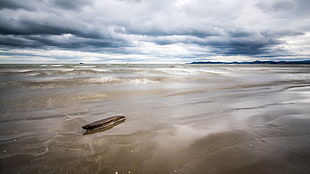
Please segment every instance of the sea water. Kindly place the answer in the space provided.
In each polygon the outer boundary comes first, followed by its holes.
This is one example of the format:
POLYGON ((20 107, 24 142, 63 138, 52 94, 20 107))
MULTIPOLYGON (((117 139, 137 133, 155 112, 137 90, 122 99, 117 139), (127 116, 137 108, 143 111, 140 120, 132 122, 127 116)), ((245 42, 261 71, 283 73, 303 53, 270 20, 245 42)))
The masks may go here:
POLYGON ((0 65, 0 173, 136 173, 140 174, 177 173, 190 174, 213 173, 310 173, 310 65, 193 65, 187 64, 165 65, 135 65, 131 64, 115 65, 84 65, 0 65), (82 126, 88 123, 114 115, 126 115, 126 121, 108 130, 85 135, 82 126))

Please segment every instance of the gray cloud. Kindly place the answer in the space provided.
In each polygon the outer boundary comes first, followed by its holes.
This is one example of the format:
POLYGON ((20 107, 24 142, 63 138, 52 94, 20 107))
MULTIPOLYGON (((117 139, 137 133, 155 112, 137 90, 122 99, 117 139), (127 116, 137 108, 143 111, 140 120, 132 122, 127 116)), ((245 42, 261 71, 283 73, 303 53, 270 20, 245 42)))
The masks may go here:
POLYGON ((92 5, 92 1, 86 0, 64 0, 66 1, 62 0, 51 0, 49 1, 58 7, 65 9, 77 10, 81 10, 81 8, 89 5, 92 5))
POLYGON ((257 2, 257 7, 258 7, 267 12, 286 12, 292 10, 296 8, 296 4, 295 1, 289 0, 279 0, 277 1, 262 1, 258 3, 257 2))
POLYGON ((45 8, 49 7, 49 8, 53 6, 57 8, 60 8, 68 10, 79 10, 83 7, 89 5, 91 5, 92 1, 84 0, 64 0, 66 1, 60 0, 22 0, 24 1, 16 0, 1 0, 0 3, 0 9, 23 9, 31 11, 38 10, 42 9, 40 8, 45 8))
POLYGON ((30 0, 21 1, 17 0, 1 0, 0 3, 0 10, 5 9, 20 9, 33 10, 35 9, 33 5, 32 5, 30 0))
MULTIPOLYGON (((284 49, 278 49, 287 43, 286 39, 304 35, 310 30, 310 25, 305 22, 309 20, 310 15, 306 8, 310 1, 303 0, 274 0, 266 1, 258 0, 244 1, 240 0, 232 1, 216 1, 210 0, 206 1, 200 0, 193 1, 133 0, 121 0, 117 1, 111 0, 104 1, 94 0, 70 0, 66 1, 58 0, 27 0, 23 1, 13 0, 1 0, 0 5, 0 48, 38 48, 43 49, 47 48, 104 52, 113 48, 114 53, 137 54, 147 54, 140 49, 144 42, 160 49, 164 55, 169 46, 182 44, 185 51, 189 47, 195 47, 196 52, 188 53, 186 57, 193 57, 203 55, 226 55, 265 56, 272 55, 271 58, 284 49)), ((149 56, 155 57, 150 50, 149 56)), ((296 50, 288 50, 292 53, 296 50)))

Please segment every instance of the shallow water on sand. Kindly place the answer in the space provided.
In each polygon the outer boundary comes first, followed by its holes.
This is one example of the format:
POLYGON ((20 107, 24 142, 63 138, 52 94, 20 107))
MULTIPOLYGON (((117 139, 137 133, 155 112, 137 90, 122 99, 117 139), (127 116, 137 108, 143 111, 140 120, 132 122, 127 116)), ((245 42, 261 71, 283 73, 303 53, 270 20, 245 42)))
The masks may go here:
POLYGON ((230 173, 310 173, 310 65, 304 65, 0 65, 0 173, 140 173, 157 173, 230 173), (126 121, 106 131, 85 135, 82 126, 88 123, 113 115, 126 115, 126 121))

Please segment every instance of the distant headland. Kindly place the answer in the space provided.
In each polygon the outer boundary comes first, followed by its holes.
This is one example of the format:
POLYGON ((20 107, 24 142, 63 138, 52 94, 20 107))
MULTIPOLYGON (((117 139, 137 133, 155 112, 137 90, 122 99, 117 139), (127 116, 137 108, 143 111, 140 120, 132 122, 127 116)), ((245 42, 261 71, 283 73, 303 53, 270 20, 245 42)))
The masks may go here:
POLYGON ((263 61, 255 60, 257 61, 243 62, 222 62, 217 61, 215 62, 211 61, 207 61, 203 62, 205 61, 194 62, 188 63, 191 64, 310 64, 310 60, 296 61, 263 61))

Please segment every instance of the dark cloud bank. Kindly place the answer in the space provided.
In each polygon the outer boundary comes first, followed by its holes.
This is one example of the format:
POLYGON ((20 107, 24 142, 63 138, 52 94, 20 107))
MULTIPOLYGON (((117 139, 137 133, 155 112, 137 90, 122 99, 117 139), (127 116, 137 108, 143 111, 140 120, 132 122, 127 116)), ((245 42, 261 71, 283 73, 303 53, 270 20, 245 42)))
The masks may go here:
MULTIPOLYGON (((184 0, 180 1, 146 0, 113 0, 101 1, 79 0, 1 0, 0 5, 0 46, 1 50, 20 49, 43 49, 80 50, 90 52, 98 52, 126 54, 144 54, 156 58, 154 51, 140 51, 144 44, 148 43, 155 47, 164 48, 175 45, 181 45, 190 52, 185 56, 190 57, 205 55, 206 60, 210 56, 235 56, 264 57, 276 57, 280 55, 287 55, 298 56, 298 49, 304 49, 303 55, 308 56, 309 50, 301 45, 295 50, 287 47, 287 37, 292 40, 296 37, 304 36, 310 31, 309 16, 309 10, 305 7, 310 7, 309 1, 303 0, 277 0, 263 1, 258 0, 244 1, 240 0, 232 1, 225 0, 217 1, 196 1, 184 0), (188 49, 189 46, 196 49, 188 49)), ((310 44, 306 40, 301 43, 310 44)), ((165 56, 164 52, 161 56, 165 56)))

